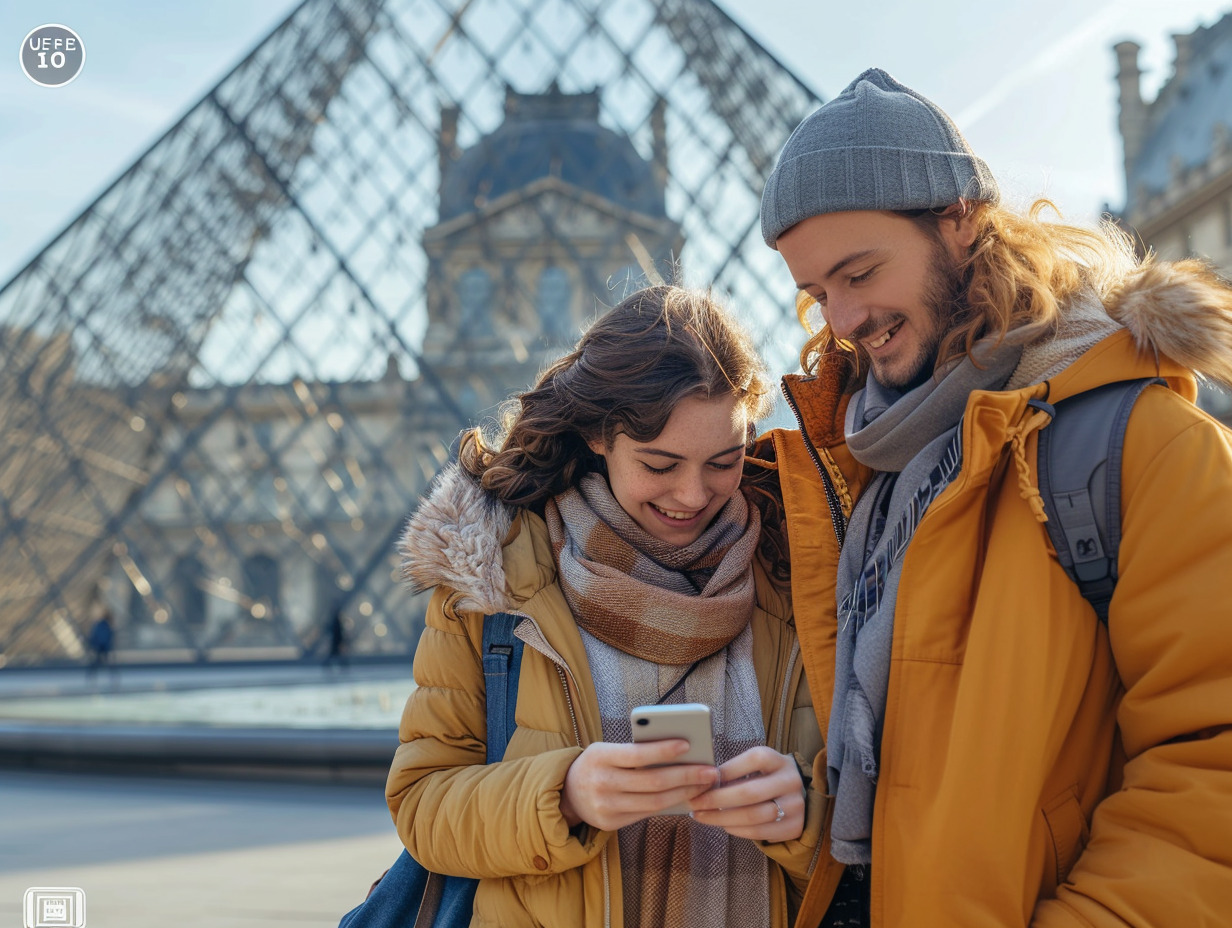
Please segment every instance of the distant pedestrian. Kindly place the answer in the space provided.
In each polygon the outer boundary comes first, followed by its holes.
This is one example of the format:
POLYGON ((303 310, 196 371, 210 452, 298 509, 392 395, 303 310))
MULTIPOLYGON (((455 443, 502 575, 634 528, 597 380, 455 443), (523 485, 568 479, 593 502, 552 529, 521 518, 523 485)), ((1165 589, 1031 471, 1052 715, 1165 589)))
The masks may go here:
POLYGON ((328 629, 329 637, 329 649, 325 664, 336 664, 341 667, 347 667, 347 643, 346 631, 341 608, 336 608, 331 615, 328 629))
POLYGON ((92 626, 87 642, 92 652, 92 661, 89 669, 90 677, 94 675, 100 667, 111 663, 114 646, 114 629, 109 613, 104 612, 102 616, 92 626))

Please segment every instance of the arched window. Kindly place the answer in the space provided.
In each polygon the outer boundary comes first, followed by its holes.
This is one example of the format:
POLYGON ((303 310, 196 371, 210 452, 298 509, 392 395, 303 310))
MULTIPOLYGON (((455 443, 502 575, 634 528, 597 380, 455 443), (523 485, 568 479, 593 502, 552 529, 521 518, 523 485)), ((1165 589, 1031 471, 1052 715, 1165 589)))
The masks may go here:
POLYGON ((460 275, 457 285, 457 294, 460 306, 460 323, 463 336, 474 327, 491 327, 491 304, 493 296, 493 286, 491 278, 486 270, 477 267, 468 269, 460 275))
POLYGON ((267 554, 257 554, 246 559, 244 563, 245 594, 256 603, 260 603, 266 606, 266 618, 278 611, 280 596, 280 580, 278 563, 267 554))
POLYGON ((206 606, 205 593, 201 586, 204 574, 201 562, 196 557, 188 556, 177 561, 174 572, 174 594, 176 598, 175 604, 179 619, 190 627, 199 628, 204 625, 206 617, 206 606))
POLYGON ((568 274, 562 267, 548 266, 539 275, 536 299, 536 303, 543 333, 550 341, 569 342, 573 341, 575 334, 571 310, 572 296, 572 286, 568 274))

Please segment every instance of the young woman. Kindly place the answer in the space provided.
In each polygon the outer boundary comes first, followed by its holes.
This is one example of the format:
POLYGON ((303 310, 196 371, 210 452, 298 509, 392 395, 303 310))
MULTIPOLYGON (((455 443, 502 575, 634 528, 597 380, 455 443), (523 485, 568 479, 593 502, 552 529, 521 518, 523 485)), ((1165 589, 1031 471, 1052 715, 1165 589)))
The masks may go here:
POLYGON ((386 794, 403 843, 430 870, 480 879, 472 926, 784 926, 818 856, 826 799, 811 787, 811 770, 822 740, 799 658, 783 564, 763 554, 760 513, 741 490, 745 449, 755 420, 769 405, 766 378, 749 340, 706 293, 657 286, 634 294, 597 321, 574 348, 521 396, 497 447, 476 430, 463 435, 458 464, 443 473, 410 522, 403 541, 405 575, 416 589, 434 588, 413 669, 418 685, 406 707, 386 794), (479 655, 484 615, 515 612, 524 645, 514 731, 503 761, 485 766, 484 673, 479 655), (688 746, 683 740, 631 744, 630 709, 660 702, 703 702, 712 708, 717 766, 673 763, 688 746), (660 814, 685 801, 692 815, 660 814))

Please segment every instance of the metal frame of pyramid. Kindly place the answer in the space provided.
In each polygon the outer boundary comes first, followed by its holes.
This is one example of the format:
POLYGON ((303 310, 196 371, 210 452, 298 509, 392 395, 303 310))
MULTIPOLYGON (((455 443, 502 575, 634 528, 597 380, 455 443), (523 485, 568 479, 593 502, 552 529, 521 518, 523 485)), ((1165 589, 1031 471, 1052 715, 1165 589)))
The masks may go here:
POLYGON ((0 666, 82 659, 91 622, 104 611, 116 621, 119 649, 131 659, 198 660, 321 654, 331 617, 341 618, 355 653, 407 652, 418 638, 424 605, 398 589, 395 543, 406 514, 449 453, 449 439, 525 383, 595 310, 673 261, 687 283, 712 284, 755 330, 774 369, 791 368, 800 339, 789 289, 758 232, 758 196, 780 145, 819 99, 708 0, 307 0, 0 291, 0 666), (597 127, 565 154, 591 173, 554 161, 541 182, 496 196, 515 149, 494 150, 490 165, 479 154, 519 106, 534 107, 539 93, 597 106, 597 127), (462 219, 442 216, 443 189, 466 159, 483 177, 478 193, 462 184, 462 219), (633 186, 654 176, 656 203, 640 211, 633 186), (567 313, 552 339, 537 312, 567 313))

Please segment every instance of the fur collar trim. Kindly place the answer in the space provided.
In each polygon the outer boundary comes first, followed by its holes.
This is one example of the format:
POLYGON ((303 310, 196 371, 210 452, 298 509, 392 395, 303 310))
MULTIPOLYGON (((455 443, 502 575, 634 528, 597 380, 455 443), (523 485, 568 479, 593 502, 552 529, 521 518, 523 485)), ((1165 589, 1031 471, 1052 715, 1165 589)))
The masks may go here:
POLYGON ((514 512, 483 490, 475 480, 454 462, 442 469, 403 531, 398 546, 402 558, 401 575, 415 592, 443 585, 458 591, 463 596, 456 604, 457 609, 488 614, 510 610, 512 603, 503 566, 503 543, 512 525, 514 512))
POLYGON ((1203 377, 1232 388, 1232 288, 1201 261, 1161 262, 1147 259, 1104 298, 1109 315, 1129 329, 1140 351, 1158 358, 1161 354, 1203 377))
POLYGON ((1073 297, 1065 307, 1055 327, 1042 337, 1031 338, 1038 329, 1032 325, 1008 334, 1007 341, 1012 344, 1027 338, 1018 365, 1004 386, 1005 390, 1016 390, 1025 386, 1037 384, 1054 377, 1097 343, 1122 327, 1119 323, 1112 319, 1092 289, 1073 297))

